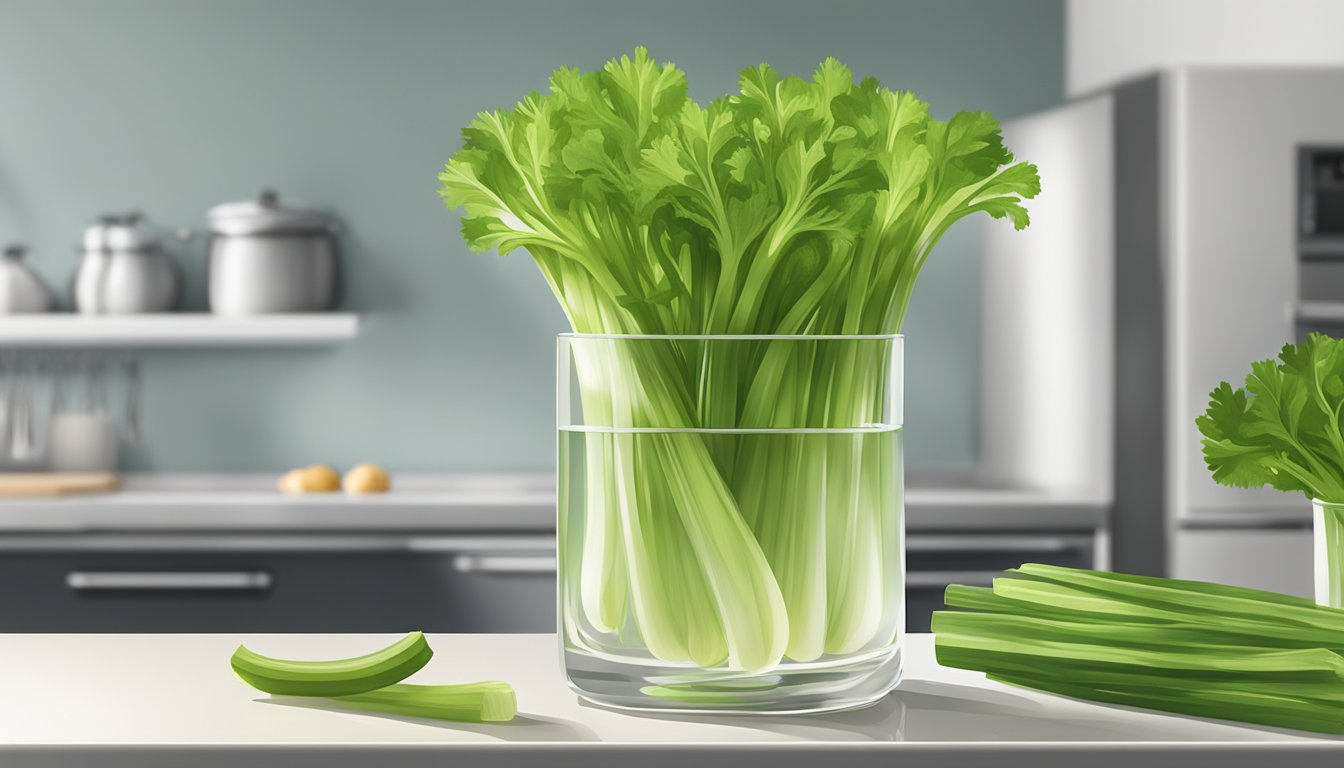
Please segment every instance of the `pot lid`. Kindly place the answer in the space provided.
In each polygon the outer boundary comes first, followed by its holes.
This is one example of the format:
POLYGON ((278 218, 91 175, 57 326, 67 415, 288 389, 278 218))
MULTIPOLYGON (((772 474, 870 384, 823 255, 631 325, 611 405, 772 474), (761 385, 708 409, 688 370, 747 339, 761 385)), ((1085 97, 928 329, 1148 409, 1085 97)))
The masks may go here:
POLYGON ((207 214, 211 230, 217 234, 234 235, 277 233, 296 233, 328 231, 333 223, 331 216, 318 210, 280 203, 279 195, 273 190, 262 190, 255 200, 224 204, 211 208, 207 214))

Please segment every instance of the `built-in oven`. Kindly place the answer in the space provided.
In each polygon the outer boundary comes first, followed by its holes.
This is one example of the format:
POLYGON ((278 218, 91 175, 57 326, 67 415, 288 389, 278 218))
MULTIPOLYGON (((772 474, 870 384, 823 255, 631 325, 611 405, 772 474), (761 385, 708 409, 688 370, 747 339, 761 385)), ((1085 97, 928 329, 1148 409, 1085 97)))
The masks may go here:
POLYGON ((1294 328, 1297 338, 1302 339, 1311 331, 1339 337, 1344 326, 1344 146, 1311 145, 1298 147, 1297 166, 1298 199, 1296 227, 1298 281, 1298 300, 1295 307, 1294 328))

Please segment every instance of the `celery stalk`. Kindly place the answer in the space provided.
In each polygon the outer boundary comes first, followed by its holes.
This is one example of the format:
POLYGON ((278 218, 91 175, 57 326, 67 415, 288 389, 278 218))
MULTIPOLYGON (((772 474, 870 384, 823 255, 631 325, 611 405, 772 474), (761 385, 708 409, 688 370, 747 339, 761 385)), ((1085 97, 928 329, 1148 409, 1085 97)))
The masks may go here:
POLYGON ((517 711, 515 690, 507 683, 499 681, 485 681, 473 683, 450 685, 430 685, 396 684, 363 693, 340 697, 333 699, 359 709, 409 716, 466 722, 506 722, 513 719, 517 711))
POLYGON ((669 661, 684 661, 691 658, 687 632, 688 613, 680 592, 681 584, 666 577, 676 562, 690 557, 689 548, 659 523, 667 511, 658 508, 658 498, 648 491, 649 474, 640 470, 650 465, 641 455, 640 445, 632 434, 609 435, 614 447, 611 464, 605 468, 615 479, 617 490, 616 503, 619 510, 625 549, 624 557, 629 563, 629 585, 634 613, 645 645, 655 657, 669 661))
POLYGON ((739 515, 731 493, 707 457, 703 442, 693 435, 687 440, 676 434, 651 434, 661 465, 668 474, 671 506, 676 510, 690 540, 692 553, 703 568, 724 629, 730 668, 751 672, 767 671, 781 661, 789 638, 789 621, 779 586, 760 547, 739 515))
POLYGON ((616 508, 604 502, 613 495, 616 479, 611 470, 614 447, 610 435, 598 441, 587 441, 585 445, 588 499, 584 506, 587 517, 584 527, 583 556, 580 575, 582 605, 589 622, 599 631, 612 631, 619 628, 624 618, 626 603, 626 560, 620 549, 622 528, 616 508))

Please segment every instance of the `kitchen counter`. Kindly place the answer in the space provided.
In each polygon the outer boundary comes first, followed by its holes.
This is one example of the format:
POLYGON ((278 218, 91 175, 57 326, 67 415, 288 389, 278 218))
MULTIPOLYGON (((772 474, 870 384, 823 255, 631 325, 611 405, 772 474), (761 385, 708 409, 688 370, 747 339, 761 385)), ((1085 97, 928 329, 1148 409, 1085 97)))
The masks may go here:
POLYGON ((412 680, 443 683, 495 678, 511 681, 518 693, 519 717, 508 724, 458 724, 349 711, 319 700, 267 697, 234 678, 226 659, 240 641, 265 654, 299 657, 339 657, 364 653, 391 640, 385 635, 2 635, 0 641, 5 679, 0 689, 0 762, 9 768, 84 763, 106 766, 320 766, 324 768, 386 764, 399 766, 628 766, 740 765, 754 760, 773 766, 852 766, 1074 766, 1084 762, 1091 768, 1156 764, 1261 766, 1291 759, 1294 766, 1339 765, 1344 759, 1344 740, 1069 700, 988 682, 979 674, 936 666, 931 635, 911 635, 906 675, 897 692, 867 709, 813 716, 656 716, 612 711, 581 703, 562 681, 553 635, 433 635, 434 660, 412 680))
MULTIPOLYGON (((206 532, 455 532, 554 531, 554 479, 551 473, 485 473, 453 475, 397 475, 392 493, 353 497, 342 494, 283 495, 276 491, 274 475, 127 475, 121 491, 96 495, 0 500, 0 534, 206 532)), ((1050 530, 1094 531, 1106 526, 1107 506, 1093 500, 1045 494, 1028 490, 979 487, 967 482, 934 487, 908 486, 905 499, 908 530, 1050 530)))

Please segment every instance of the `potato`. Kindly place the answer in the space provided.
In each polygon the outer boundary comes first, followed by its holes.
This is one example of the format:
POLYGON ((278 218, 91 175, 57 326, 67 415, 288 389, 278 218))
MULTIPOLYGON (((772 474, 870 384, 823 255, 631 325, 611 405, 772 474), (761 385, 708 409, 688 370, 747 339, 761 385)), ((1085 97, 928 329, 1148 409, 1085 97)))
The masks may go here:
POLYGON ((304 487, 303 470, 295 469, 288 472, 279 479, 277 486, 279 491, 288 494, 300 494, 305 492, 304 487))
POLYGON ((335 492, 341 488, 341 479, 339 473, 332 467, 325 465, 312 465, 303 470, 304 492, 316 493, 335 492))
POLYGON ((325 465, 312 465, 302 469, 295 469, 288 472, 279 480, 277 487, 281 492, 289 494, 320 493, 333 492, 339 490, 341 486, 341 479, 339 473, 332 467, 325 465))
POLYGON ((345 477, 343 486, 346 493, 353 494, 384 493, 390 490, 390 479, 387 471, 375 464, 365 463, 357 466, 348 471, 345 477))

